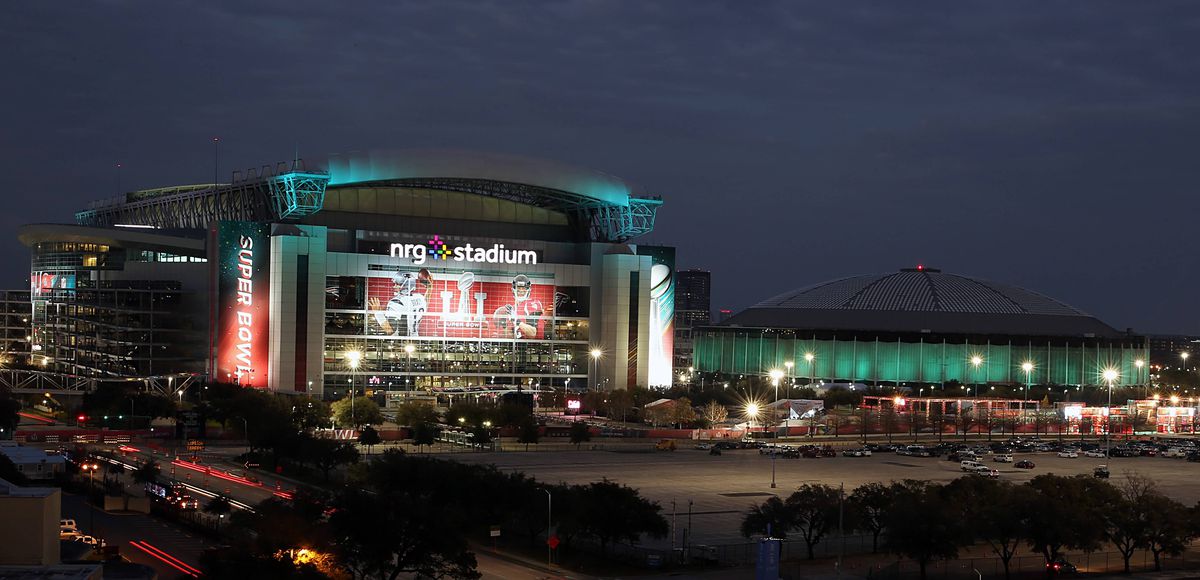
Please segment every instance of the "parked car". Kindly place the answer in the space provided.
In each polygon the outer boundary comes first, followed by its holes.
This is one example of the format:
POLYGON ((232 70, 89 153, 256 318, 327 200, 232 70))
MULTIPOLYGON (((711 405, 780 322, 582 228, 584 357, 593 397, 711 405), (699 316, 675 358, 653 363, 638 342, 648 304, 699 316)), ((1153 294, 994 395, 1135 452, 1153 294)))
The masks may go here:
POLYGON ((1084 457, 1095 458, 1105 458, 1106 456, 1103 450, 1088 450, 1083 453, 1084 457))
POLYGON ((1063 558, 1059 557, 1046 564, 1046 571, 1048 575, 1057 575, 1076 574, 1078 571, 1076 566, 1067 561, 1063 558))
POLYGON ((960 470, 967 472, 973 472, 986 468, 983 464, 977 461, 971 460, 965 460, 960 462, 960 470))
POLYGON ((705 443, 704 442, 696 444, 695 449, 700 450, 709 450, 713 448, 713 445, 709 443, 705 443))
POLYGON ((709 455, 716 455, 718 456, 722 454, 722 451, 720 447, 714 447, 716 446, 709 448, 709 455))
POLYGON ((849 457, 868 457, 872 456, 872 452, 870 449, 863 447, 864 448, 848 449, 843 451, 842 455, 849 457))
POLYGON ((1058 452, 1057 456, 1061 458, 1078 458, 1078 453, 1073 450, 1065 449, 1058 452))
POLYGON ((1028 460, 1017 461, 1013 466, 1020 469, 1031 469, 1035 468, 1035 462, 1028 460))
POLYGON ((1181 458, 1187 456, 1187 452, 1184 448, 1174 447, 1176 448, 1171 448, 1162 453, 1162 457, 1175 458, 1181 458))
POLYGON ((998 454, 993 456, 993 462, 1000 463, 1013 463, 1014 459, 1012 455, 1008 454, 998 454))
POLYGON ((677 448, 674 440, 666 439, 662 439, 656 443, 655 449, 661 451, 673 451, 677 448))

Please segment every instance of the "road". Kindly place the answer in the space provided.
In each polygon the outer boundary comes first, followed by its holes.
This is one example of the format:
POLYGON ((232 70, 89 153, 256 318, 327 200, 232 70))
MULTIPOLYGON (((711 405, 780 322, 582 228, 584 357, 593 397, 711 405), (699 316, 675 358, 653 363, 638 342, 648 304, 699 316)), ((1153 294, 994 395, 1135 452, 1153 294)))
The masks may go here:
POLYGON ((122 555, 133 562, 153 567, 162 579, 191 578, 195 576, 184 573, 189 567, 196 568, 202 551, 211 545, 207 540, 188 530, 143 514, 112 514, 89 507, 82 496, 63 493, 62 502, 62 517, 75 519, 82 533, 104 538, 109 545, 119 546, 122 555), (158 555, 151 556, 157 549, 158 555))

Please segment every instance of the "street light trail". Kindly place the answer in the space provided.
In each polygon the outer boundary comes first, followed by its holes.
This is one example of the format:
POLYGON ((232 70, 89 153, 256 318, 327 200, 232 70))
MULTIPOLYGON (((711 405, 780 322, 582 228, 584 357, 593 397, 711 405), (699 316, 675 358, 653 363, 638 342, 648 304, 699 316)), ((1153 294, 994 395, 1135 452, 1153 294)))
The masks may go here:
POLYGON ((128 544, 142 551, 152 557, 178 570, 183 573, 193 577, 199 577, 201 574, 200 570, 190 566, 174 557, 166 553, 143 541, 141 542, 131 540, 128 544))

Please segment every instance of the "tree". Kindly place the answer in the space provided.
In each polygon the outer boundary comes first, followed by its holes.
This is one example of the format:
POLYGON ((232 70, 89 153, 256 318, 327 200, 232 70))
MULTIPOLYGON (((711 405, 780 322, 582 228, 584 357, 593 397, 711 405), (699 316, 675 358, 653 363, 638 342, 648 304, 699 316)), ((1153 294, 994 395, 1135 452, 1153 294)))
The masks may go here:
POLYGON ((888 442, 891 443, 893 433, 899 428, 899 417, 894 408, 889 408, 885 410, 882 410, 880 419, 882 426, 888 437, 888 442))
POLYGON ((966 525, 967 531, 973 539, 983 540, 1000 559, 1005 570, 1005 579, 1009 578, 1011 561, 1025 540, 1027 525, 1025 515, 1028 511, 1027 500, 1028 490, 1008 482, 973 476, 966 476, 955 480, 943 488, 943 494, 950 506, 961 506, 956 516, 966 525))
POLYGON ((830 531, 837 525, 841 495, 839 490, 827 485, 819 484, 804 484, 785 501, 792 513, 793 523, 792 527, 800 532, 807 546, 807 556, 810 560, 814 559, 814 546, 830 531))
POLYGON ((322 471, 325 481, 329 480, 330 472, 337 467, 357 462, 359 458, 359 453, 357 449, 352 443, 323 438, 311 438, 308 455, 313 458, 314 464, 322 471))
POLYGON ((661 506, 657 503, 642 498, 636 489, 604 479, 581 487, 578 499, 582 525, 580 532, 599 541, 601 546, 601 557, 605 555, 609 543, 623 540, 635 545, 643 534, 658 538, 665 537, 669 528, 666 519, 660 514, 661 506))
POLYGON ((396 409, 396 423, 402 426, 415 426, 422 423, 436 423, 440 420, 436 409, 430 404, 415 401, 401 404, 396 409))
POLYGON ((929 413, 929 422, 933 426, 937 433, 939 443, 943 442, 944 429, 946 421, 946 415, 944 411, 944 405, 940 404, 931 405, 929 413))
POLYGON ((437 438, 440 432, 440 427, 435 423, 425 422, 421 422, 412 427, 412 442, 420 449, 421 446, 432 445, 437 438))
POLYGON ((1140 545, 1153 553, 1156 572, 1162 570, 1162 555, 1179 555, 1187 548, 1193 538, 1197 537, 1197 531, 1191 520, 1188 509, 1180 503, 1159 493, 1155 492, 1147 495, 1139 508, 1145 512, 1145 535, 1140 545))
POLYGON ((292 416, 294 424, 299 428, 307 432, 327 426, 330 421, 332 411, 330 404, 312 397, 302 396, 292 401, 292 416))
POLYGON ((907 481, 899 485, 893 506, 886 512, 885 526, 888 530, 884 545, 889 551, 915 560, 918 564, 922 580, 926 579, 928 564, 937 559, 952 559, 957 557, 959 548, 970 540, 965 532, 964 524, 947 503, 938 497, 939 485, 926 485, 921 482, 907 481))
POLYGON ((156 483, 161 471, 159 463, 153 459, 148 459, 138 465, 131 475, 134 482, 142 484, 156 483))
POLYGON ((435 578, 480 578, 474 555, 469 550, 463 529, 467 526, 459 511, 404 491, 369 493, 348 488, 335 500, 329 522, 340 561, 358 578, 377 577, 389 580, 411 575, 435 578), (381 522, 387 522, 387 533, 381 533, 381 522))
POLYGON ((224 495, 219 495, 212 498, 204 507, 204 511, 212 515, 217 516, 218 520, 217 528, 219 532, 220 525, 220 521, 232 511, 232 505, 228 499, 224 495))
POLYGON ((383 422, 383 417, 378 404, 368 397, 357 397, 353 399, 347 397, 335 402, 331 406, 334 418, 338 425, 349 426, 356 429, 361 425, 368 424, 379 424, 383 422))
POLYGON ((522 423, 519 427, 518 442, 525 445, 525 450, 528 451, 530 444, 537 444, 540 437, 540 426, 530 418, 522 423))
POLYGON ((847 511, 852 528, 870 533, 872 537, 872 553, 878 552, 879 537, 884 528, 886 513, 894 501, 896 491, 896 487, 874 482, 858 486, 847 498, 847 511))
POLYGON ((1143 545, 1146 537, 1146 513, 1141 507, 1148 496, 1154 492, 1154 484, 1152 480, 1135 473, 1126 474, 1125 480, 1117 487, 1121 497, 1118 502, 1109 506, 1105 513, 1106 536, 1123 557, 1124 572, 1129 573, 1131 569, 1130 561, 1136 550, 1143 545))
POLYGON ((865 443, 868 434, 873 431, 875 422, 873 419, 870 408, 864 406, 859 408, 859 424, 861 436, 865 443))
POLYGON ((1045 562, 1049 563, 1060 556, 1064 548, 1086 551, 1097 550, 1105 538, 1105 527, 1097 524, 1104 522, 1104 513, 1108 506, 1118 503, 1120 498, 1115 488, 1106 481, 1083 475, 1069 477, 1044 474, 1033 478, 1027 485, 1034 493, 1029 495, 1028 523, 1026 533, 1029 546, 1044 556, 1045 562))
POLYGON ((19 424, 21 404, 18 400, 12 397, 10 393, 5 391, 0 393, 0 439, 10 439, 14 433, 19 424))
POLYGON ((664 403, 648 407, 643 407, 643 418, 657 428, 660 423, 667 423, 671 422, 672 412, 670 408, 671 403, 664 403))
POLYGON ((714 400, 708 403, 701 408, 701 417, 706 421, 709 426, 714 426, 723 423, 728 417, 728 409, 714 400))
POLYGON ((358 443, 367 447, 368 449, 368 454, 370 454, 374 445, 380 444, 382 440, 378 432, 374 427, 367 425, 360 433, 358 437, 358 443))
POLYGON ((591 433, 590 428, 587 424, 580 421, 575 421, 570 428, 569 435, 571 443, 575 444, 578 450, 581 443, 590 441, 591 437, 591 433))
POLYGON ((697 419, 697 415, 688 397, 680 397, 669 404, 669 421, 678 428, 682 428, 684 424, 689 424, 693 422, 697 419))
POLYGON ((794 515, 791 507, 778 497, 770 497, 761 504, 753 506, 743 518, 740 529, 743 536, 749 538, 757 534, 767 537, 785 539, 792 528, 794 523, 794 515))

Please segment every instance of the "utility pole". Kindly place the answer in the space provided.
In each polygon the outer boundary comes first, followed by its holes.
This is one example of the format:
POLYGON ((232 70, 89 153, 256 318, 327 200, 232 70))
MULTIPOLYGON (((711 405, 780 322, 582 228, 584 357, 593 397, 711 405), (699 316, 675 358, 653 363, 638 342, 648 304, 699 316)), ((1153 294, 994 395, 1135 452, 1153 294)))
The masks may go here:
POLYGON ((677 517, 676 508, 676 501, 673 497, 672 502, 672 510, 671 529, 670 533, 671 549, 672 554, 674 553, 676 537, 676 515, 677 517))

